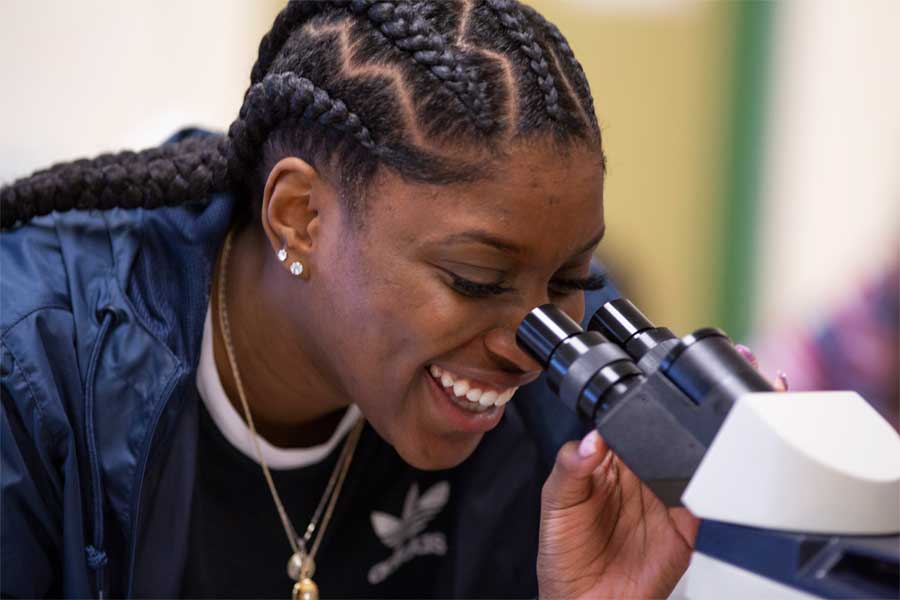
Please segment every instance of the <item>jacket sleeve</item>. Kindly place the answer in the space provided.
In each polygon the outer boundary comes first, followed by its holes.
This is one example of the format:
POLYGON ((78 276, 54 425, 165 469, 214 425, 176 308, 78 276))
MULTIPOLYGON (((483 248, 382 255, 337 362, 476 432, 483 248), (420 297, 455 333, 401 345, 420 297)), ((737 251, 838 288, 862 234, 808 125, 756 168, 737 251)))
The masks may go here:
POLYGON ((41 597, 53 595, 60 590, 61 530, 62 512, 57 482, 53 481, 47 432, 44 428, 36 398, 26 375, 5 343, 0 342, 0 394, 2 398, 2 414, 0 418, 0 449, 2 453, 0 519, 0 565, 0 594, 4 597, 41 597))

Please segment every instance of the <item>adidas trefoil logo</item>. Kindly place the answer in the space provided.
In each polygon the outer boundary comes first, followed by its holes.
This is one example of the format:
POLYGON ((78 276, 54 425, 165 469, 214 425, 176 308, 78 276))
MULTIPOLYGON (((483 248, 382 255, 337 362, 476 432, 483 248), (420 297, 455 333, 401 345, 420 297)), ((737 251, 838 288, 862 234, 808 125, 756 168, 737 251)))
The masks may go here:
POLYGON ((416 556, 433 555, 444 556, 447 550, 446 536, 440 532, 423 532, 431 520, 442 510, 449 500, 450 487, 448 482, 444 481, 435 484, 420 496, 417 482, 413 484, 405 497, 401 518, 379 511, 372 511, 371 522, 374 530, 380 540, 394 551, 389 558, 376 564, 368 571, 368 582, 373 585, 380 583, 407 562, 416 556))

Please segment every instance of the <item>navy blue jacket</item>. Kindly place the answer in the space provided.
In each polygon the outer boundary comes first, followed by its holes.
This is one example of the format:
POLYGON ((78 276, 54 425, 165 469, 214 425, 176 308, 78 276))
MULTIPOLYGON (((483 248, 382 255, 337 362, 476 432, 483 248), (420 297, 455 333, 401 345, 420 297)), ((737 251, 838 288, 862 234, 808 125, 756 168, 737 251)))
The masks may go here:
MULTIPOLYGON (((97 596, 102 590, 106 595, 167 597, 178 595, 186 555, 197 441, 197 399, 195 379, 214 263, 232 216, 233 199, 223 194, 206 203, 152 210, 72 211, 35 219, 29 225, 0 234, 0 383, 2 387, 2 468, 1 583, 3 596, 97 596)), ((548 471, 558 445, 580 433, 580 427, 540 380, 521 390, 503 418, 515 421, 543 467, 539 471, 523 466, 521 476, 534 478, 548 471)), ((589 295, 588 314, 616 292, 609 288, 589 295)))

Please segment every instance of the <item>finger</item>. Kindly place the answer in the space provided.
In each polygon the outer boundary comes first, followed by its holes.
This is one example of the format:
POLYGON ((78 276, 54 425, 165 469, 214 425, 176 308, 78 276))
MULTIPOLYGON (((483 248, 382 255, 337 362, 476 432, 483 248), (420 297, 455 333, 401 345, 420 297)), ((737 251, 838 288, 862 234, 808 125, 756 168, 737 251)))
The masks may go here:
POLYGON ((776 391, 783 392, 788 391, 788 382, 787 375, 783 371, 779 370, 776 372, 776 376, 773 387, 774 387, 776 391))
POLYGON ((700 520, 696 517, 686 508, 674 508, 669 510, 669 515, 678 531, 687 543, 693 548, 695 543, 696 538, 700 523, 700 520))
POLYGON ((566 444, 559 450, 553 469, 542 490, 542 505, 545 509, 558 510, 575 506, 590 497, 593 487, 592 474, 601 464, 609 453, 609 448, 596 431, 591 431, 580 443, 573 441, 566 444))
MULTIPOLYGON (((750 348, 742 344, 735 344, 734 346, 738 353, 753 366, 756 370, 760 370, 758 360, 750 348)), ((788 382, 786 374, 782 371, 778 369, 773 385, 776 391, 783 392, 788 390, 788 382)))
POLYGON ((759 365, 758 360, 755 355, 750 349, 750 348, 742 344, 735 344, 735 348, 740 355, 752 365, 755 369, 759 370, 759 365))

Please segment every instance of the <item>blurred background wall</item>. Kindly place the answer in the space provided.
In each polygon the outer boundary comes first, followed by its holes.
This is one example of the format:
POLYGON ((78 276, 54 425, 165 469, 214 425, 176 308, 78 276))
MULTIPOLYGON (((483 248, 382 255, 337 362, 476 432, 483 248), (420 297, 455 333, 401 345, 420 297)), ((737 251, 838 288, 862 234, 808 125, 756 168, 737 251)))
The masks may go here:
POLYGON ((151 2, 117 2, 110 0, 1 0, 0 7, 0 118, 3 124, 0 139, 0 181, 4 182, 52 162, 92 155, 103 151, 154 146, 184 124, 200 124, 224 130, 238 112, 259 42, 280 7, 276 3, 245 0, 162 0, 151 2))
MULTIPOLYGON (((774 363, 809 369, 794 341, 810 341, 849 303, 870 302, 873 285, 896 298, 900 201, 900 38, 894 31, 900 20, 900 2, 889 0, 795 0, 780 2, 700 2, 688 0, 534 0, 533 4, 560 27, 583 64, 592 87, 610 166, 606 190, 608 234, 599 251, 619 282, 652 319, 682 333, 703 325, 719 325, 741 341, 752 340, 774 363)), ((0 3, 0 115, 0 182, 53 162, 123 148, 153 145, 184 124, 197 124, 224 130, 237 112, 259 41, 282 3, 269 0, 162 0, 149 4, 88 0, 5 0, 0 3)), ((896 358, 896 311, 890 299, 865 339, 886 333, 896 358)), ((883 370, 897 384, 897 360, 883 370)))
POLYGON ((566 34, 591 83, 608 159, 608 176, 605 193, 608 233, 599 251, 627 295, 631 295, 650 319, 679 328, 698 327, 716 316, 718 282, 716 273, 720 258, 713 249, 718 243, 718 229, 724 218, 721 204, 729 108, 729 70, 734 61, 735 5, 725 3, 656 1, 636 2, 559 2, 544 0, 533 3, 566 34))

